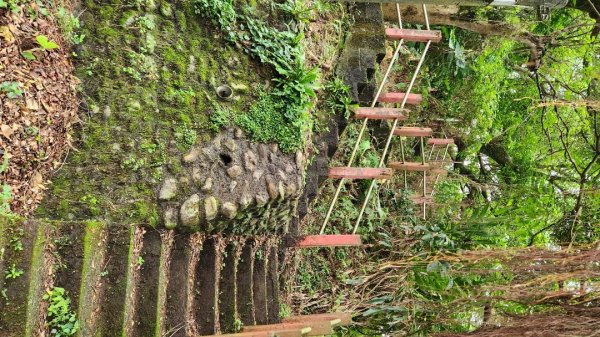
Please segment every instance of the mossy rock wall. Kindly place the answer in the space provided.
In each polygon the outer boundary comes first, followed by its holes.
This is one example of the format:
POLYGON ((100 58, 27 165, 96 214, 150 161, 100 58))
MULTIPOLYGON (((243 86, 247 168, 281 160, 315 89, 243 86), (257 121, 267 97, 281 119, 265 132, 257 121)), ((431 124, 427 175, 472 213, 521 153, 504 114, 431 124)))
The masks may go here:
POLYGON ((81 20, 86 42, 76 48, 76 72, 81 81, 81 127, 75 136, 74 149, 54 179, 48 197, 39 209, 39 216, 61 220, 101 219, 116 223, 131 223, 173 228, 187 223, 187 230, 219 231, 237 228, 246 232, 246 224, 228 226, 251 212, 255 218, 267 204, 291 210, 296 193, 301 189, 302 159, 299 166, 296 154, 285 154, 275 147, 266 146, 264 151, 249 142, 242 131, 231 129, 219 134, 212 131, 209 116, 217 110, 226 109, 236 114, 245 113, 252 102, 257 99, 262 86, 269 85, 272 70, 249 58, 240 47, 226 42, 207 20, 199 17, 189 1, 144 0, 140 1, 117 0, 87 1, 81 3, 81 20), (195 194, 199 197, 199 220, 190 224, 181 220, 183 203, 195 194), (216 88, 223 83, 234 88, 232 100, 224 101, 217 99, 216 88), (176 180, 175 196, 159 199, 162 186, 176 180), (284 192, 274 196, 273 184, 284 192), (206 211, 215 213, 206 219, 206 211), (201 155, 193 160, 194 153, 201 155))

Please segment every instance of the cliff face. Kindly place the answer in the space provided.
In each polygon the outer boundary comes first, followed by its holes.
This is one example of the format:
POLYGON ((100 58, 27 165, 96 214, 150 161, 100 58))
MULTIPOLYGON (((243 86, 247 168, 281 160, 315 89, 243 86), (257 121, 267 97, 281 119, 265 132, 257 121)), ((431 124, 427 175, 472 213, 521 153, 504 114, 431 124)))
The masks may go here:
POLYGON ((270 227, 260 221, 269 218, 282 225, 302 184, 301 174, 304 160, 301 152, 285 154, 275 145, 258 145, 250 142, 240 128, 228 127, 217 118, 225 111, 230 115, 245 114, 268 84, 273 74, 270 69, 253 60, 240 48, 227 42, 212 26, 198 15, 190 1, 88 1, 81 4, 83 11, 80 17, 86 38, 84 44, 76 48, 76 74, 81 80, 81 124, 76 136, 77 144, 50 188, 50 195, 39 210, 40 216, 65 220, 101 218, 118 223, 131 223, 208 231, 237 230, 245 232, 253 227, 270 227), (217 97, 217 87, 228 84, 234 93, 227 101, 217 97), (279 216, 271 217, 269 207, 278 203, 279 216), (235 228, 227 224, 237 217, 235 228))

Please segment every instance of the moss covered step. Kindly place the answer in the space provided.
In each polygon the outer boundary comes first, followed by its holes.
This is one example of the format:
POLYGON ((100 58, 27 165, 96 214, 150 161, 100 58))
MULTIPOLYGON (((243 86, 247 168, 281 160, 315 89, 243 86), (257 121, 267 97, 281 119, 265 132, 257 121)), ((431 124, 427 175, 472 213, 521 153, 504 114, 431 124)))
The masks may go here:
POLYGON ((50 222, 0 218, 0 249, 4 249, 0 257, 0 266, 3 277, 0 283, 0 335, 9 337, 38 336, 48 329, 47 320, 48 300, 43 297, 49 291, 60 288, 65 290, 62 297, 69 302, 69 310, 79 320, 81 336, 129 336, 133 337, 207 335, 223 332, 233 332, 243 324, 252 325, 256 322, 263 324, 278 323, 279 246, 277 237, 208 236, 132 226, 107 225, 101 222, 50 222))

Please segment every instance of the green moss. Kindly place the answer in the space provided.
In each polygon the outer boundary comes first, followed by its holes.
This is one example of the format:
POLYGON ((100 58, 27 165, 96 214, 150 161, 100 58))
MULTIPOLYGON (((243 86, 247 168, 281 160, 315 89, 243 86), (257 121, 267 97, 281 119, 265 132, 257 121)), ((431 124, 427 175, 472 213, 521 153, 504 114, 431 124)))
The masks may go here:
POLYGON ((38 313, 45 290, 43 282, 44 276, 46 272, 46 268, 53 268, 50 266, 45 265, 44 253, 44 249, 47 239, 49 228, 49 226, 44 224, 38 224, 36 236, 34 243, 29 270, 29 286, 27 300, 27 310, 25 336, 30 337, 37 334, 38 313))
MULTIPOLYGON (((204 20, 198 19, 187 0, 155 2, 161 6, 132 6, 128 0, 113 0, 108 4, 85 0, 86 10, 80 18, 84 23, 86 39, 76 65, 76 75, 82 79, 82 94, 88 107, 96 107, 96 113, 84 114, 85 123, 76 137, 78 151, 69 156, 68 162, 54 179, 50 196, 40 208, 39 215, 55 219, 106 219, 116 223, 154 224, 158 222, 156 195, 157 185, 165 174, 178 174, 182 169, 179 158, 193 145, 211 138, 208 118, 215 96, 215 85, 223 83, 263 83, 266 77, 260 76, 261 72, 251 68, 256 66, 243 51, 228 46, 225 42, 214 38, 204 20), (152 24, 144 26, 147 31, 140 35, 138 18, 152 18, 152 24), (239 61, 235 69, 229 64, 233 58, 239 61), (152 150, 151 143, 161 148, 152 150)), ((255 98, 248 93, 240 93, 239 101, 229 104, 233 114, 242 114, 255 98)))
POLYGON ((81 274, 81 286, 79 291, 78 316, 81 323, 81 328, 80 333, 84 336, 92 336, 95 327, 88 324, 93 321, 92 316, 94 312, 95 305, 99 298, 94 299, 97 291, 96 287, 99 280, 103 265, 99 259, 103 259, 105 247, 103 240, 103 232, 105 229, 105 223, 95 221, 91 221, 86 223, 85 235, 83 245, 83 264, 81 274))

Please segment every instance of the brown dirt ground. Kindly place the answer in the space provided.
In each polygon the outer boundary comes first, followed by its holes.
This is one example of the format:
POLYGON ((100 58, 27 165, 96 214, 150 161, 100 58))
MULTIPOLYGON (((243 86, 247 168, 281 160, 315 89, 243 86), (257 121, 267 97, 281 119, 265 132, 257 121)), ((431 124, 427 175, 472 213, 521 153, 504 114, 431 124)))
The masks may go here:
POLYGON ((9 167, 0 172, 0 185, 9 185, 12 191, 12 198, 9 202, 11 211, 23 215, 30 215, 43 197, 51 175, 60 168, 70 143, 69 132, 73 124, 78 121, 77 112, 78 105, 75 87, 78 81, 72 74, 73 67, 70 58, 70 47, 63 37, 52 15, 45 16, 40 13, 40 9, 33 1, 15 13, 5 9, 0 9, 0 82, 18 82, 23 94, 15 98, 9 98, 6 92, 0 91, 0 164, 8 157, 9 167), (50 40, 55 42, 61 47, 51 50, 42 50, 36 40, 36 36, 44 35, 50 40), (22 51, 31 51, 37 59, 33 61, 26 60, 22 55, 22 51), (26 12, 36 13, 35 18, 26 12))

